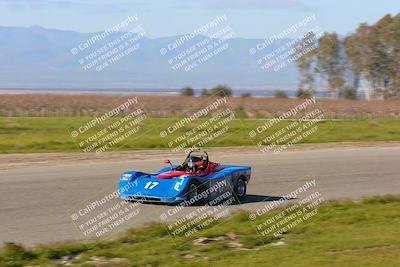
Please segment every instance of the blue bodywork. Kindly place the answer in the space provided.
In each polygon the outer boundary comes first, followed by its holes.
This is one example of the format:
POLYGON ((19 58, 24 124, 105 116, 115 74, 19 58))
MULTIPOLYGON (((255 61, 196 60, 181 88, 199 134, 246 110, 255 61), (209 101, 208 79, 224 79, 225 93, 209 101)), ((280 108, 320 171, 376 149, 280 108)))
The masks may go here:
POLYGON ((213 199, 228 191, 232 192, 235 184, 240 177, 244 178, 247 183, 250 179, 251 171, 251 167, 245 166, 218 165, 213 173, 204 175, 198 174, 185 174, 177 177, 166 179, 157 178, 158 175, 177 169, 178 165, 173 166, 164 168, 156 172, 150 174, 141 172, 129 171, 122 174, 119 181, 119 190, 120 198, 127 200, 136 200, 154 202, 175 203, 187 200, 188 186, 192 181, 201 186, 202 190, 207 190, 209 193, 205 200, 213 199))

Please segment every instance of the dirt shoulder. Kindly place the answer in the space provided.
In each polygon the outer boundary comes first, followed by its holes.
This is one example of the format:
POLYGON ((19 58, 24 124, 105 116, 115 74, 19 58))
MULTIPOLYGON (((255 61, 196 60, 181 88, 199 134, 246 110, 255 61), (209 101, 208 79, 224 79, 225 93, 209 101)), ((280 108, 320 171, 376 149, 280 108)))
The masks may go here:
MULTIPOLYGON (((109 162, 132 161, 155 159, 174 158, 180 158, 184 156, 185 152, 173 152, 169 150, 139 150, 135 151, 109 152, 98 155, 94 153, 45 153, 23 154, 4 154, 0 155, 0 169, 11 169, 30 166, 46 165, 73 164, 77 164, 97 162, 109 162)), ((299 150, 313 150, 336 149, 344 149, 361 148, 365 147, 369 148, 374 147, 381 148, 388 147, 400 147, 400 142, 347 142, 343 143, 313 144, 302 144, 293 146, 283 152, 284 153, 299 150)), ((254 147, 230 147, 208 148, 206 150, 214 155, 247 154, 254 154, 261 153, 258 147, 252 146, 254 147)))

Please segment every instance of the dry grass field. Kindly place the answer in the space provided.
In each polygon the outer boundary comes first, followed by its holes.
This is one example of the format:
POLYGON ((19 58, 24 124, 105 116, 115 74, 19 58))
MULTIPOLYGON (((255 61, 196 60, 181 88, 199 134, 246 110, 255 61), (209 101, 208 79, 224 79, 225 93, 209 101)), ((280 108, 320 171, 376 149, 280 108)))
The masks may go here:
MULTIPOLYGON (((94 116, 106 112, 123 103, 131 96, 93 95, 29 94, 4 94, 0 96, 0 116, 12 117, 13 116, 51 117, 60 116, 66 117, 77 116, 94 116)), ((386 101, 376 100, 372 101, 354 100, 342 100, 318 99, 317 104, 323 111, 328 119, 400 119, 400 100, 386 101)), ((216 98, 172 96, 138 96, 139 105, 150 115, 156 117, 173 117, 189 115, 215 101, 216 98)), ((300 99, 284 99, 251 97, 247 98, 235 97, 229 97, 227 105, 234 110, 237 115, 243 118, 270 118, 281 114, 289 110, 304 101, 300 99)))

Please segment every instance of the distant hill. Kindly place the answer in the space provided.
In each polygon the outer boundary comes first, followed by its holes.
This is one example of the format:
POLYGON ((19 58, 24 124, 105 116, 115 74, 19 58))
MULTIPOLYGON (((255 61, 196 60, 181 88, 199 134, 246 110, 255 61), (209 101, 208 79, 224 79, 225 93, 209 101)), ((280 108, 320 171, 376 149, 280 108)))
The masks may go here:
MULTIPOLYGON (((83 70, 78 61, 80 57, 71 55, 71 49, 94 35, 96 33, 82 33, 34 27, 25 28, 21 27, 0 27, 0 88, 7 88, 89 88, 177 88, 188 85, 198 88, 210 87, 219 84, 227 84, 235 88, 277 88, 292 89, 296 87, 298 79, 298 74, 295 66, 291 65, 277 72, 266 72, 260 69, 256 62, 257 58, 249 54, 249 49, 262 42, 262 39, 251 39, 233 38, 228 41, 229 48, 195 69, 189 72, 182 70, 173 70, 167 62, 168 58, 160 54, 160 49, 178 38, 177 36, 165 38, 151 39, 144 37, 139 41, 140 45, 139 50, 100 72, 83 70)), ((115 39, 118 36, 112 34, 94 46, 98 47, 115 39)), ((271 51, 290 40, 282 40, 265 50, 271 51)), ((198 36, 189 41, 184 46, 194 44, 206 37, 198 36)))

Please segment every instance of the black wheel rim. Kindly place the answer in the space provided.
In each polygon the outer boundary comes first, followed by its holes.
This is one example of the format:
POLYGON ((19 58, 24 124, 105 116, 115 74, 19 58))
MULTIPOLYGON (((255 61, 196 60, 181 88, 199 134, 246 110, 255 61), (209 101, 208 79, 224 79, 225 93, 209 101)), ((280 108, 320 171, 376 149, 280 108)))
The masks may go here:
POLYGON ((189 189, 188 199, 190 199, 194 198, 197 194, 197 188, 195 184, 191 184, 189 188, 189 189))
POLYGON ((246 188, 246 187, 245 183, 243 179, 239 179, 238 181, 237 188, 237 195, 240 197, 244 196, 246 188))

